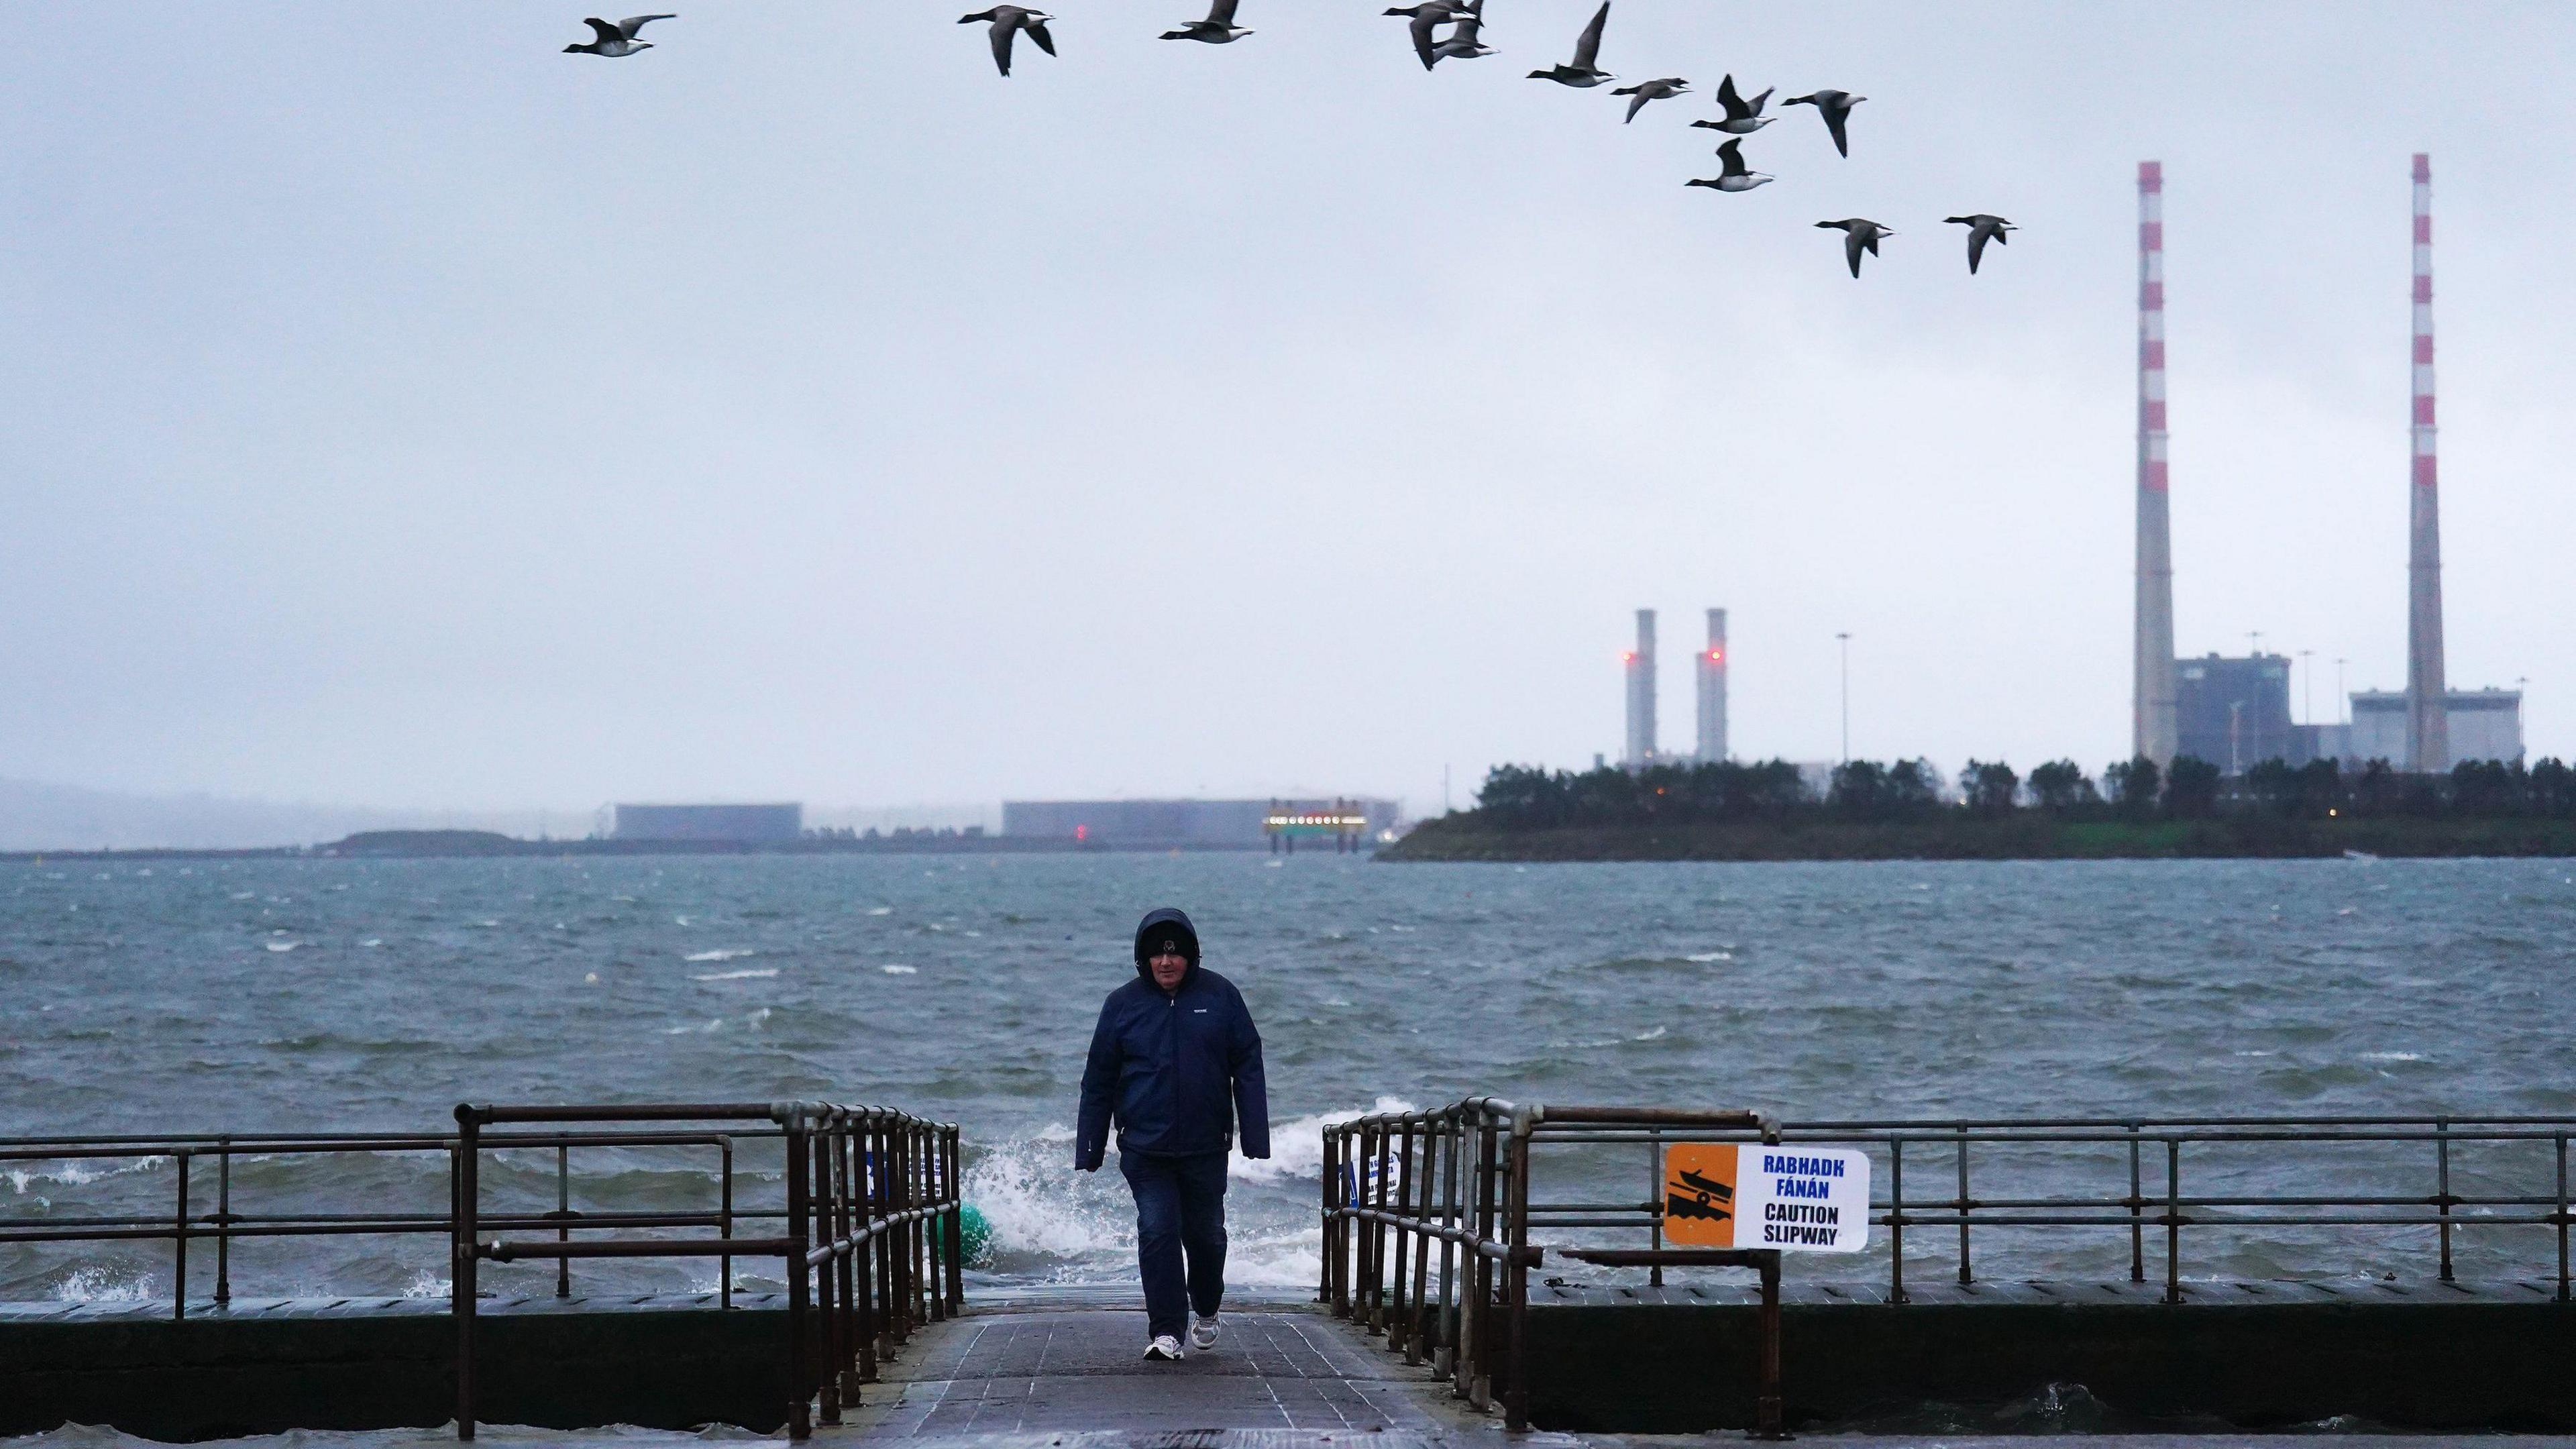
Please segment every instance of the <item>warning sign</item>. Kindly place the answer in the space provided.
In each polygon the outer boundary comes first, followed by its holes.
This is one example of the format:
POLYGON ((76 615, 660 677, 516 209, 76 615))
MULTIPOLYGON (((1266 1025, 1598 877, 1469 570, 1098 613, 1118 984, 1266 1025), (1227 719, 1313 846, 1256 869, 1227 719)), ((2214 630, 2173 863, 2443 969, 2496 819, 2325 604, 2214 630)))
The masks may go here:
POLYGON ((1734 1247, 1737 1145, 1684 1143, 1669 1146, 1665 1151, 1663 1241, 1674 1246, 1734 1247))
POLYGON ((1677 1143, 1666 1148, 1664 1166, 1663 1239, 1676 1247, 1762 1248, 1812 1252, 1859 1252, 1867 1245, 1869 1205, 1869 1161, 1864 1151, 1750 1144, 1677 1143))

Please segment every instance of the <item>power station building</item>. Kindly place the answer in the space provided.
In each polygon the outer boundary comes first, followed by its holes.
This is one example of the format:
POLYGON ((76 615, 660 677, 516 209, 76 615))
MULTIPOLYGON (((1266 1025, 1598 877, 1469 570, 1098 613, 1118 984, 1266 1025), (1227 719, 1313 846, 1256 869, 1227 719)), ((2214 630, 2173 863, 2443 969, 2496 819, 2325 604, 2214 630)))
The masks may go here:
POLYGON ((1357 816, 1365 819, 1365 836, 1372 841, 1384 839, 1400 825, 1401 805, 1389 799, 1233 799, 1145 799, 1081 801, 1004 801, 1003 836, 1027 839, 1049 839, 1109 849, 1263 850, 1271 847, 1273 817, 1357 816))
POLYGON ((2212 655, 2176 662, 2176 754, 2213 762, 2232 775, 2263 761, 2276 758, 2303 761, 2307 753, 2292 720, 2289 704, 2290 660, 2280 655, 2257 654, 2243 659, 2212 655))
POLYGON ((2382 758, 2410 772, 2439 773, 2464 760, 2512 760, 2522 757, 2521 696, 2506 690, 2457 691, 2448 689, 2441 586, 2432 297, 2430 174, 2428 155, 2414 155, 2408 488, 2409 526, 2407 685, 2404 693, 2355 692, 2350 725, 2293 724, 2288 705, 2289 659, 2278 655, 2175 657, 2167 425, 2161 165, 2140 162, 2135 613, 2133 643, 2133 753, 2168 767, 2178 754, 2204 759, 2234 773, 2266 760, 2334 757, 2356 765, 2382 758))
POLYGON ((798 840, 802 835, 802 806, 795 803, 771 804, 615 804, 612 838, 622 841, 692 842, 718 844, 751 844, 798 840))
MULTIPOLYGON (((2519 691, 2491 689, 2446 691, 2443 729, 2454 760, 2514 762, 2524 757, 2519 691)), ((2373 760, 2399 761, 2405 757, 2410 719, 2410 696, 2400 691, 2361 691, 2350 695, 2351 723, 2317 727, 2320 754, 2331 755, 2356 768, 2373 760)))

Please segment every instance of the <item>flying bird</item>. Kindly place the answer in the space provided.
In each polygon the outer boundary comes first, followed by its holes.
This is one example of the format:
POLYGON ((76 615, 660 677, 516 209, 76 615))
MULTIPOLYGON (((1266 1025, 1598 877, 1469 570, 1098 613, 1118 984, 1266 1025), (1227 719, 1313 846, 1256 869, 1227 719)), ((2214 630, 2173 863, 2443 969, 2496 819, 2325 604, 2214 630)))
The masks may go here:
POLYGON ((1493 48, 1482 43, 1481 34, 1483 0, 1470 0, 1465 8, 1456 14, 1454 26, 1449 36, 1433 49, 1434 60, 1479 58, 1495 53, 1493 48))
POLYGON ((1433 68, 1438 58, 1434 32, 1439 25, 1471 17, 1480 19, 1462 5, 1443 0, 1424 0, 1424 3, 1386 9, 1383 15, 1406 17, 1410 22, 1409 28, 1415 52, 1426 70, 1433 68))
POLYGON ((636 40, 636 34, 647 24, 656 20, 676 18, 673 14, 654 14, 631 17, 614 23, 595 17, 584 21, 595 33, 595 40, 588 44, 571 44, 564 48, 564 53, 584 53, 609 58, 622 58, 653 47, 653 43, 636 40))
POLYGON ((1688 93, 1688 82, 1678 76, 1647 81, 1634 86, 1618 88, 1612 94, 1632 97, 1626 113, 1625 123, 1632 123, 1637 113, 1649 102, 1688 93))
POLYGON ((2008 245, 2008 232, 2019 229, 2000 216, 1980 213, 1944 218, 1947 223, 1968 225, 1968 261, 1972 276, 1977 272, 1984 248, 1989 240, 1999 245, 2008 245))
POLYGON ((1161 38, 1168 40, 1194 40, 1211 44, 1225 44, 1252 33, 1233 24, 1239 0, 1211 0, 1209 15, 1204 20, 1184 22, 1179 28, 1162 33, 1161 38))
POLYGON ((1809 95, 1784 99, 1783 104, 1810 104, 1816 107, 1825 120, 1839 153, 1848 158, 1846 123, 1852 108, 1867 98, 1836 90, 1820 90, 1809 95))
POLYGON ((1858 218, 1849 218, 1837 221, 1821 221, 1815 224, 1818 228, 1839 229, 1846 231, 1845 250, 1852 277, 1859 278, 1863 251, 1877 257, 1879 239, 1896 234, 1875 221, 1858 218))
POLYGON ((987 10, 961 17, 960 24, 988 22, 992 53, 1001 76, 1010 76, 1014 39, 1023 30, 1046 53, 1052 56, 1057 53, 1046 23, 1055 17, 1018 5, 1000 5, 987 10))
POLYGON ((1578 38, 1572 63, 1556 65, 1553 69, 1531 72, 1529 78, 1551 80, 1563 85, 1579 88, 1595 87, 1617 77, 1599 69, 1596 63, 1602 35, 1610 9, 1609 0, 1603 0, 1602 5, 1578 38))
POLYGON ((1694 179, 1687 182, 1687 186, 1706 187, 1726 192, 1748 191, 1776 179, 1768 174, 1749 171, 1741 155, 1742 137, 1734 137, 1719 145, 1717 152, 1723 163, 1721 176, 1711 179, 1694 179))
POLYGON ((1772 89, 1768 88, 1747 102, 1736 90, 1730 73, 1722 79, 1716 97, 1725 114, 1722 120, 1699 120, 1692 123, 1694 127, 1715 129, 1735 135, 1748 135, 1771 123, 1774 118, 1761 115, 1772 89))

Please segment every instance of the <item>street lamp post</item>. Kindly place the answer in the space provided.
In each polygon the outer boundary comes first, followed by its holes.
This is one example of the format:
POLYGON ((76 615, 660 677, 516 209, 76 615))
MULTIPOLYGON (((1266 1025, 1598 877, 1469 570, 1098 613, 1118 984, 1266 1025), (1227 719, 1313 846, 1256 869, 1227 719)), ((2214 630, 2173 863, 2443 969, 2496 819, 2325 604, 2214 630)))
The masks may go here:
POLYGON ((1836 636, 1840 647, 1841 707, 1841 763, 1848 764, 1850 759, 1849 738, 1849 698, 1848 643, 1851 636, 1849 632, 1838 632, 1836 636))

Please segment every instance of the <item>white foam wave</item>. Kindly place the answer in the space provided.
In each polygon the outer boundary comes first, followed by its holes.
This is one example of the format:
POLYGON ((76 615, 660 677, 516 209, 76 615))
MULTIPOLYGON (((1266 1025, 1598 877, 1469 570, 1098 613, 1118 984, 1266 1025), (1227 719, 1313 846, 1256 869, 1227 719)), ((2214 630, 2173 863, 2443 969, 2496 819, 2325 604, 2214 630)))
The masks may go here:
POLYGON ((132 1302, 157 1297, 153 1278, 148 1274, 91 1266, 74 1270, 53 1286, 52 1295, 57 1300, 71 1302, 132 1302))
POLYGON ((693 974, 691 979, 701 982, 717 982, 739 980, 777 978, 780 973, 779 968, 748 968, 736 970, 710 973, 693 974))
POLYGON ((301 942, 272 940, 265 943, 265 947, 269 952, 282 954, 296 950, 301 942))
POLYGON ((891 915, 894 909, 890 906, 881 906, 867 910, 866 914, 872 917, 881 917, 891 915))
POLYGON ((2392 1062, 2420 1062, 2428 1059, 2424 1054, 2405 1051, 2389 1051, 2362 1053, 2362 1060, 2392 1062))
POLYGON ((1683 959, 1689 963, 1704 964, 1733 960, 1733 952, 1726 950, 1718 950, 1709 952, 1686 955, 1683 959))
POLYGON ((1381 1096, 1369 1107, 1313 1115, 1271 1124, 1271 1158, 1255 1160, 1236 1155, 1229 1158, 1229 1177, 1236 1182, 1273 1183, 1288 1179, 1319 1180, 1322 1172, 1322 1129, 1368 1115, 1417 1111, 1413 1104, 1391 1096, 1381 1096))
POLYGON ((689 963, 707 963, 722 962, 752 956, 758 953, 753 949, 743 948, 741 949, 720 949, 697 952, 684 955, 683 960, 689 963))
POLYGON ((112 1176, 157 1170, 163 1159, 141 1158, 132 1160, 94 1159, 67 1162, 51 1169, 13 1167, 0 1171, 0 1176, 10 1183, 14 1192, 24 1194, 34 1185, 82 1186, 112 1176))
POLYGON ((417 1272, 405 1286, 402 1296, 408 1299, 447 1299, 454 1297, 452 1280, 436 1277, 431 1271, 425 1269, 417 1272))
POLYGON ((1647 1042, 1661 1039, 1667 1035, 1668 1027, 1659 1025, 1630 1038, 1636 1042, 1647 1042))
POLYGON ((910 965, 902 964, 886 964, 880 968, 884 974, 901 976, 918 974, 918 969, 910 965))
POLYGON ((1059 1136, 1008 1142, 980 1156, 965 1172, 964 1194, 991 1226, 996 1254, 1030 1254, 1073 1260, 1133 1251, 1132 1213, 1113 1171, 1077 1175, 1062 1144, 1073 1136, 1069 1128, 1059 1136))

